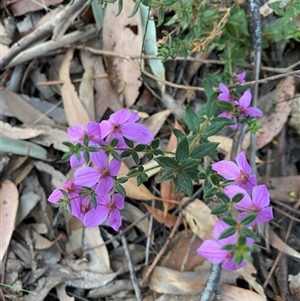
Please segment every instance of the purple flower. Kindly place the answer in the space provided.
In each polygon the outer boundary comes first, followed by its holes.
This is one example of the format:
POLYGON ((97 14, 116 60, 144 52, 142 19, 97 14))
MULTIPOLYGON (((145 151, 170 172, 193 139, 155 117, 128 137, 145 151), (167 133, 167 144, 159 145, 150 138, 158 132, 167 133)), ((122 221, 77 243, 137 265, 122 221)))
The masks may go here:
MULTIPOLYGON (((234 120, 235 122, 237 121, 235 116, 230 112, 229 111, 225 111, 223 112, 217 116, 219 117, 223 117, 234 120)), ((237 128, 237 124, 232 124, 234 125, 230 125, 230 127, 232 130, 236 130, 237 128)))
POLYGON ((105 120, 100 123, 100 130, 103 138, 107 137, 105 142, 109 142, 115 138, 119 140, 118 147, 126 147, 126 144, 123 138, 124 137, 135 142, 143 144, 147 144, 151 142, 154 138, 152 132, 145 126, 141 124, 135 123, 140 117, 135 113, 124 109, 112 114, 109 119, 110 120, 105 120))
POLYGON ((99 198, 97 198, 97 208, 91 208, 84 216, 82 220, 86 227, 94 227, 99 225, 103 223, 108 217, 108 225, 112 227, 116 231, 118 231, 122 223, 122 220, 119 209, 120 210, 124 208, 124 197, 119 194, 114 194, 111 198, 107 195, 99 198))
POLYGON ((94 153, 93 158, 93 162, 96 167, 83 167, 75 171, 75 182, 76 184, 88 187, 93 187, 95 184, 95 190, 98 195, 101 196, 105 195, 109 193, 113 186, 115 181, 114 181, 113 177, 117 176, 121 166, 121 162, 120 162, 113 158, 109 163, 108 157, 104 151, 100 149, 100 151, 94 153))
POLYGON ((253 174, 251 174, 252 169, 247 161, 245 151, 242 151, 236 158, 236 164, 230 161, 224 160, 212 164, 212 169, 222 176, 228 180, 234 180, 234 184, 239 186, 244 189, 248 191, 252 190, 253 187, 257 185, 256 176, 253 174))
POLYGON ((48 198, 48 201, 52 203, 56 203, 60 201, 60 200, 64 200, 65 198, 61 190, 64 190, 68 196, 69 199, 71 200, 77 197, 81 191, 81 186, 75 184, 73 181, 70 180, 66 182, 59 187, 54 190, 48 198))
POLYGON ((232 98, 231 97, 230 92, 228 88, 225 84, 221 83, 219 85, 219 89, 221 92, 218 97, 219 100, 230 102, 232 98))
POLYGON ((241 83, 245 83, 246 71, 244 71, 238 74, 234 72, 233 71, 232 75, 235 79, 236 82, 241 83))
MULTIPOLYGON (((220 219, 216 224, 213 231, 213 236, 215 240, 205 240, 202 244, 197 250, 198 254, 212 262, 214 264, 218 264, 222 262, 222 268, 229 270, 235 270, 240 268, 246 265, 245 259, 241 264, 237 265, 233 260, 233 253, 227 250, 222 250, 223 246, 229 244, 233 245, 237 243, 237 233, 231 236, 223 239, 219 239, 220 235, 226 230, 230 227, 230 226, 220 219)), ((255 240, 247 238, 245 244, 250 245, 254 243, 255 240)))
POLYGON ((246 90, 239 100, 235 101, 235 103, 240 114, 241 114, 245 117, 261 117, 263 114, 261 110, 257 108, 251 107, 249 107, 251 102, 252 96, 251 92, 248 90, 246 90))
MULTIPOLYGON (((101 138, 100 128, 98 123, 94 122, 89 122, 87 125, 86 130, 85 130, 83 125, 78 125, 71 127, 67 129, 69 140, 75 144, 79 143, 83 145, 83 141, 85 136, 87 135, 89 141, 88 145, 91 146, 99 146, 99 143, 104 142, 101 138)), ((85 163, 84 154, 83 150, 79 152, 80 156, 79 161, 74 153, 70 158, 70 166, 73 168, 80 166, 85 163)))
POLYGON ((259 225, 273 219, 273 214, 271 205, 269 207, 270 201, 270 195, 266 185, 259 185, 254 187, 252 191, 252 200, 247 192, 243 189, 237 186, 228 186, 224 188, 224 191, 228 197, 232 198, 236 194, 240 193, 245 194, 241 201, 235 204, 234 206, 237 210, 241 211, 241 218, 243 218, 250 213, 257 213, 257 218, 249 225, 253 226, 257 223, 259 225))

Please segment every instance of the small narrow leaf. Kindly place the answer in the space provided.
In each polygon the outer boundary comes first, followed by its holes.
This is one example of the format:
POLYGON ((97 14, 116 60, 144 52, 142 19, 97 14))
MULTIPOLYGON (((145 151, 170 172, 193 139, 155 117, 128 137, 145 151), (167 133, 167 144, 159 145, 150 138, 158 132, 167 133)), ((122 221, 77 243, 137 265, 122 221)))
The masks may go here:
POLYGON ((218 239, 220 240, 221 239, 229 237, 233 235, 236 231, 235 227, 231 227, 229 228, 222 232, 222 233, 219 237, 218 239))
POLYGON ((197 115, 189 105, 187 105, 186 110, 186 114, 184 120, 188 127, 191 131, 195 132, 199 131, 200 126, 200 122, 197 115))

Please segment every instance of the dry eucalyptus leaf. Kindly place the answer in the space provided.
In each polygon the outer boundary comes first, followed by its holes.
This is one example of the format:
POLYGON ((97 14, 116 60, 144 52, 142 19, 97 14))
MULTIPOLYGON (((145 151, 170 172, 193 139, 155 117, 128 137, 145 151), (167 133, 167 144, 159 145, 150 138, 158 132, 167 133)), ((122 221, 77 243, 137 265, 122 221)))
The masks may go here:
POLYGON ((78 278, 76 279, 67 280, 65 283, 66 285, 78 288, 87 289, 92 289, 100 287, 105 285, 115 279, 118 274, 119 273, 103 273, 105 274, 94 273, 87 271, 79 271, 81 272, 77 272, 78 278))
POLYGON ((270 178, 266 184, 267 185, 270 192, 271 198, 279 201, 286 202, 295 202, 300 196, 300 178, 299 174, 294 176, 274 177, 270 178))
POLYGON ((295 299, 296 300, 300 300, 300 272, 296 275, 290 275, 288 276, 289 286, 291 292, 295 299))
POLYGON ((110 263, 109 256, 106 245, 104 245, 104 241, 101 235, 100 228, 98 227, 94 227, 92 228, 85 228, 84 231, 83 244, 84 242, 84 249, 87 250, 83 252, 83 257, 87 258, 88 261, 87 266, 87 270, 98 273, 102 273, 111 272, 110 267, 110 263))
POLYGON ((68 136, 66 130, 64 130, 56 128, 46 125, 33 125, 29 127, 31 128, 38 131, 43 131, 43 133, 37 137, 30 140, 38 144, 48 147, 53 146, 54 149, 66 152, 70 149, 65 145, 62 143, 68 141, 68 136))
MULTIPOLYGON (((278 92, 275 98, 274 103, 275 109, 272 105, 271 111, 268 116, 264 116, 258 120, 258 124, 263 126, 256 135, 256 148, 260 149, 266 145, 271 142, 274 137, 279 134, 283 127, 286 123, 291 111, 291 107, 292 99, 295 93, 295 81, 293 77, 289 76, 284 79, 278 84, 278 92)), ((247 149, 250 144, 250 131, 245 136, 242 147, 243 149, 247 149)))
POLYGON ((66 292, 66 285, 64 284, 60 284, 56 286, 57 298, 61 301, 75 301, 75 298, 73 297, 68 296, 66 292))
MULTIPOLYGON (((133 205, 127 202, 125 202, 125 205, 123 210, 121 211, 121 215, 123 219, 131 223, 134 223, 142 218, 145 214, 139 209, 133 205)), ((148 218, 145 218, 135 225, 143 232, 147 235, 148 235, 149 227, 150 227, 148 218)))
MULTIPOLYGON (((183 210, 183 214, 188 224, 191 229, 197 236, 203 240, 208 239, 213 239, 212 232, 215 225, 218 220, 217 216, 211 214, 211 210, 202 200, 196 199, 183 210)), ((186 197, 182 200, 183 204, 187 199, 186 197)))
POLYGON ((3 101, 7 107, 11 115, 26 124, 41 123, 39 124, 55 125, 55 122, 50 118, 37 109, 27 101, 27 96, 15 93, 7 89, 2 87, 0 88, 1 100, 1 105, 3 101))
POLYGON ((17 213, 19 201, 19 195, 18 190, 16 186, 12 181, 8 180, 4 180, 1 185, 0 192, 0 226, 1 232, 0 255, 0 262, 5 254, 9 245, 11 238, 15 225, 15 221, 17 213))
POLYGON ((163 211, 157 208, 155 208, 146 204, 143 205, 147 208, 147 209, 153 216, 157 221, 164 224, 168 227, 170 228, 173 227, 176 222, 178 217, 174 215, 167 213, 165 216, 164 211, 163 211))
POLYGON ((34 0, 36 1, 28 0, 15 0, 17 1, 13 1, 13 3, 8 6, 10 12, 15 16, 20 16, 24 15, 29 12, 31 12, 48 9, 46 7, 58 4, 59 4, 63 2, 63 0, 34 0))
POLYGON ((44 134, 44 131, 42 130, 27 128, 14 127, 9 124, 2 121, 0 121, 0 135, 10 137, 14 139, 18 139, 22 140, 29 139, 36 137, 42 134, 44 134))
MULTIPOLYGON (((116 2, 109 5, 106 8, 103 24, 103 49, 109 51, 124 55, 133 56, 139 56, 142 50, 143 34, 140 14, 136 14, 131 18, 127 18, 133 10, 135 4, 133 0, 128 0, 124 6, 120 15, 116 18, 118 11, 118 5, 116 2)), ((141 76, 141 72, 139 68, 144 68, 139 66, 137 61, 130 61, 122 59, 117 56, 106 56, 105 59, 108 76, 114 90, 117 91, 122 101, 124 100, 125 106, 128 107, 134 104, 139 94, 139 88, 141 85, 139 78, 141 76), (136 63, 136 67, 132 65, 136 63)))
POLYGON ((269 241, 270 245, 276 249, 293 257, 300 259, 300 253, 295 250, 286 244, 271 228, 270 226, 269 229, 269 241))
POLYGON ((61 93, 63 101, 65 111, 69 127, 70 126, 74 126, 80 124, 86 125, 90 119, 84 107, 79 98, 74 86, 71 81, 69 71, 70 73, 70 63, 73 57, 74 49, 70 48, 65 55, 60 68, 59 73, 59 77, 63 84, 61 88, 61 93))

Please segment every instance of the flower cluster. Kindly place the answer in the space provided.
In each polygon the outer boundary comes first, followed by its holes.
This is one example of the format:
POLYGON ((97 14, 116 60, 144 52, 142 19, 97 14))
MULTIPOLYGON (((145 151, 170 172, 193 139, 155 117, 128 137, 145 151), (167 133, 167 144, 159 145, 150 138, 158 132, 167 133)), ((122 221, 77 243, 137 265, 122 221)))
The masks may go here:
MULTIPOLYGON (((248 117, 260 117, 263 115, 261 110, 257 108, 251 107, 250 106, 251 101, 252 97, 250 90, 246 90, 241 97, 237 97, 231 93, 228 87, 225 84, 221 83, 219 85, 219 90, 222 92, 218 96, 219 100, 227 103, 227 107, 218 117, 223 117, 234 120, 235 124, 229 126, 234 130, 237 128, 237 122, 248 117)), ((238 83, 244 83, 245 81, 246 72, 245 71, 239 74, 233 73, 234 80, 238 83)))
POLYGON ((99 123, 93 122, 89 122, 85 128, 81 125, 68 128, 68 134, 69 140, 73 143, 66 143, 70 148, 69 154, 71 167, 76 168, 74 180, 69 180, 60 187, 54 190, 48 199, 49 202, 56 203, 60 203, 61 207, 67 207, 73 215, 81 220, 86 227, 92 227, 100 225, 106 221, 117 232, 122 223, 120 210, 124 208, 124 196, 117 192, 116 185, 116 179, 121 167, 121 163, 120 159, 111 158, 110 154, 114 151, 119 155, 129 147, 125 140, 141 144, 149 144, 154 139, 153 135, 149 129, 143 125, 138 123, 139 117, 136 113, 123 109, 111 115, 109 120, 105 120, 99 123))
POLYGON ((236 159, 236 163, 224 160, 212 164, 212 169, 226 180, 230 181, 230 184, 223 189, 227 201, 226 205, 233 218, 226 217, 218 221, 213 231, 214 240, 205 240, 197 251, 201 255, 215 264, 222 262, 222 268, 233 270, 240 268, 246 264, 245 258, 249 260, 251 248, 255 240, 249 237, 249 229, 253 229, 257 226, 269 221, 273 218, 273 213, 270 204, 270 195, 266 185, 257 185, 256 175, 251 174, 251 168, 246 158, 245 152, 241 152, 236 159))

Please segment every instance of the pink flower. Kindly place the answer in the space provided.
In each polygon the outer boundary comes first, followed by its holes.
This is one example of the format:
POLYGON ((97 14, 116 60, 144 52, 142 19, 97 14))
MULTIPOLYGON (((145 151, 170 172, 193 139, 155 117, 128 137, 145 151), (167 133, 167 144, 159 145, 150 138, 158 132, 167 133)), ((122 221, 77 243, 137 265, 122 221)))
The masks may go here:
POLYGON ((110 198, 108 195, 97 198, 97 208, 91 208, 84 216, 82 220, 86 227, 94 227, 104 223, 108 217, 108 225, 112 227, 116 231, 118 231, 122 223, 122 220, 119 209, 120 210, 124 208, 124 197, 119 194, 115 194, 110 198))
MULTIPOLYGON (((236 122, 237 122, 236 118, 232 113, 228 111, 225 111, 223 112, 217 116, 219 117, 223 117, 234 120, 236 122)), ((236 124, 232 124, 234 125, 230 125, 230 127, 232 130, 236 130, 238 125, 236 124)))
MULTIPOLYGON (((216 224, 213 231, 213 236, 215 240, 205 240, 202 244, 197 250, 198 254, 212 262, 214 264, 218 264, 222 262, 222 268, 229 270, 235 270, 240 268, 246 265, 245 259, 241 264, 237 265, 233 260, 233 253, 227 250, 222 249, 224 246, 229 244, 234 245, 237 243, 237 237, 236 233, 229 237, 223 239, 219 239, 220 235, 226 230, 230 227, 230 226, 220 219, 216 224)), ((254 243, 254 239, 247 238, 245 244, 250 245, 254 243)))
POLYGON ((224 191, 227 196, 231 198, 235 195, 239 193, 245 194, 241 201, 235 204, 234 207, 238 210, 242 212, 240 217, 243 218, 250 213, 257 213, 257 218, 249 225, 253 226, 257 223, 259 225, 273 219, 273 214, 271 205, 269 207, 270 201, 270 195, 266 185, 259 185, 254 187, 252 191, 252 200, 247 192, 243 189, 237 186, 228 186, 224 188, 224 191))
POLYGON ((234 72, 233 71, 232 75, 235 79, 236 82, 241 83, 245 83, 246 71, 244 71, 238 74, 234 72))
POLYGON ((141 124, 135 123, 140 117, 135 113, 124 109, 112 114, 109 119, 110 120, 105 120, 100 123, 100 127, 101 133, 103 138, 107 137, 105 142, 109 142, 115 138, 119 140, 118 147, 126 147, 126 144, 124 140, 124 137, 135 142, 143 144, 147 144, 151 142, 154 138, 152 132, 145 126, 141 124))
POLYGON ((93 187, 95 184, 95 190, 98 195, 101 196, 108 194, 114 185, 114 179, 113 177, 117 176, 119 171, 121 167, 121 163, 115 159, 112 159, 109 163, 108 157, 104 151, 100 149, 100 151, 94 153, 93 158, 93 162, 95 165, 95 167, 83 167, 75 171, 75 180, 74 180, 76 184, 88 187, 93 187))
MULTIPOLYGON (((85 130, 83 125, 78 125, 71 127, 67 129, 69 140, 75 144, 79 143, 83 145, 83 143, 85 135, 87 135, 89 143, 87 144, 90 146, 99 146, 99 143, 104 142, 102 141, 100 131, 99 124, 95 122, 89 122, 87 125, 86 130, 85 130)), ((85 163, 84 155, 84 151, 80 151, 79 154, 79 159, 74 153, 70 158, 70 166, 73 168, 80 166, 85 163)))
POLYGON ((235 101, 235 103, 240 114, 241 114, 245 117, 261 117, 263 114, 261 110, 257 108, 251 107, 249 107, 251 102, 252 96, 251 92, 248 90, 246 90, 239 100, 235 101))
POLYGON ((230 92, 228 88, 225 84, 221 83, 219 85, 219 89, 221 92, 218 97, 219 100, 226 101, 228 102, 231 101, 231 97, 230 92))
POLYGON ((247 161, 245 152, 243 150, 236 158, 236 164, 230 161, 224 160, 212 164, 212 169, 222 176, 228 180, 234 180, 234 184, 239 186, 244 189, 248 191, 252 190, 253 187, 257 185, 256 176, 253 174, 251 174, 252 169, 247 161))
POLYGON ((66 182, 59 187, 54 190, 48 198, 48 201, 52 203, 56 203, 60 201, 60 200, 64 200, 65 198, 61 190, 64 190, 68 196, 69 199, 71 200, 77 197, 81 191, 81 186, 75 184, 73 181, 70 180, 66 182))

